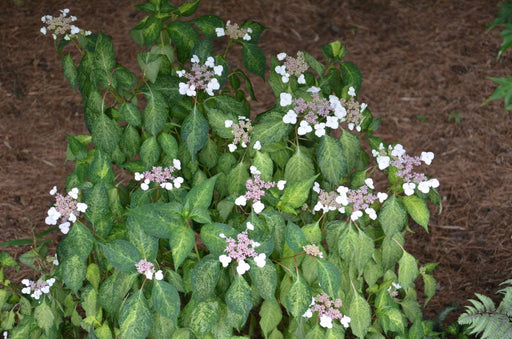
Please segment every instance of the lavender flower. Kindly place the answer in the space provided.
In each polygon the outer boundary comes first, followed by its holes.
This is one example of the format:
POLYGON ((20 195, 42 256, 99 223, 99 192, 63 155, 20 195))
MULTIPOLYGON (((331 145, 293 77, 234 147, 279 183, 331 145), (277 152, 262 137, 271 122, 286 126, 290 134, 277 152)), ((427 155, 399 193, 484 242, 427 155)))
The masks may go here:
POLYGON ((323 254, 320 249, 316 244, 308 244, 310 245, 303 246, 303 249, 307 255, 314 256, 314 257, 323 258, 323 254))
POLYGON ((89 35, 92 33, 89 31, 84 31, 79 28, 72 23, 78 19, 74 16, 67 16, 69 9, 60 10, 60 14, 57 18, 50 15, 46 15, 41 18, 41 21, 47 25, 40 29, 40 32, 45 35, 48 33, 52 32, 52 37, 56 40, 59 35, 64 35, 64 40, 69 40, 81 32, 85 35, 89 35))
POLYGON ((39 300, 42 294, 49 294, 50 288, 55 282, 55 278, 51 278, 47 280, 38 279, 37 282, 28 279, 24 279, 20 282, 26 286, 20 291, 24 294, 30 294, 33 299, 39 300))
MULTIPOLYGON (((252 200, 252 206, 254 213, 259 214, 263 210, 265 206, 261 201, 261 197, 265 195, 265 191, 275 186, 277 184, 274 182, 266 182, 260 178, 261 173, 253 166, 251 166, 251 174, 253 174, 253 179, 249 178, 246 182, 246 186, 247 192, 243 195, 239 196, 235 201, 236 206, 245 206, 248 200, 252 200)), ((284 188, 284 182, 280 182, 279 186, 284 188)))
MULTIPOLYGON (((243 116, 238 116, 238 123, 235 123, 231 120, 225 120, 225 128, 232 128, 232 132, 234 136, 233 142, 228 145, 229 152, 233 152, 237 149, 237 145, 239 145, 243 148, 247 148, 247 147, 250 142, 250 133, 253 129, 250 119, 243 116)), ((261 149, 261 144, 258 140, 254 144, 253 148, 258 150, 261 149)))
POLYGON ((296 58, 286 55, 286 53, 279 53, 276 58, 280 61, 284 61, 283 65, 279 65, 275 67, 274 71, 280 75, 283 83, 288 83, 291 75, 296 76, 299 84, 306 84, 304 73, 309 67, 309 66, 305 60, 305 56, 303 52, 299 51, 296 58))
POLYGON ((143 259, 136 263, 135 265, 139 273, 145 275, 147 279, 152 280, 154 275, 155 280, 162 280, 163 278, 163 274, 162 270, 155 271, 153 263, 149 262, 144 259, 143 259))
POLYGON ((302 317, 311 318, 314 312, 318 312, 317 315, 320 320, 320 326, 327 328, 333 328, 333 320, 339 320, 342 325, 347 329, 351 320, 348 316, 342 314, 339 309, 343 305, 340 299, 333 300, 324 292, 312 298, 312 302, 307 310, 302 317))
POLYGON ((233 24, 228 20, 226 24, 226 28, 225 29, 221 27, 220 28, 216 28, 216 31, 217 37, 227 36, 231 39, 235 40, 240 39, 242 39, 246 41, 250 41, 251 40, 251 36, 249 35, 253 32, 252 28, 241 28, 237 23, 233 24))
POLYGON ((196 90, 203 90, 211 96, 213 96, 216 90, 220 89, 220 84, 218 80, 215 76, 221 76, 223 72, 223 65, 215 65, 215 58, 209 56, 203 65, 198 64, 200 61, 197 55, 193 55, 191 59, 191 69, 190 73, 185 70, 178 71, 177 74, 180 78, 185 78, 189 81, 179 83, 179 93, 183 95, 192 96, 196 96, 197 94, 196 90))
POLYGON ((135 172, 134 176, 136 181, 142 181, 141 186, 141 190, 149 190, 149 184, 152 182, 159 184, 161 188, 168 190, 172 190, 174 188, 180 188, 184 180, 182 177, 176 176, 174 172, 181 169, 181 162, 177 159, 173 159, 173 166, 162 168, 161 166, 153 167, 151 171, 146 171, 142 173, 135 172))
POLYGON ((64 234, 68 234, 71 223, 75 223, 81 212, 84 213, 87 209, 87 204, 77 201, 79 192, 77 188, 73 188, 66 197, 57 192, 57 187, 55 186, 50 190, 50 195, 55 195, 56 200, 55 205, 48 210, 48 215, 45 220, 45 223, 49 225, 56 225, 59 220, 61 221, 59 228, 64 234))

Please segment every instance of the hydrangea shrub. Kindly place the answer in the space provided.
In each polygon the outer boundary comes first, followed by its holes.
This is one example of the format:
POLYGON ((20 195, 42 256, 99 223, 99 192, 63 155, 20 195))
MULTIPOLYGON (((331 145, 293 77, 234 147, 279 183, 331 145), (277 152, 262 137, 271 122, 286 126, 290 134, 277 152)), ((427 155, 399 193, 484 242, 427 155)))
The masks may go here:
MULTIPOLYGON (((75 46, 80 56, 62 55, 64 75, 83 97, 86 135, 68 136, 67 159, 74 162, 75 170, 66 178, 66 197, 52 188, 55 204, 49 208, 46 223, 63 234, 55 256, 46 260, 46 246, 35 247, 31 262, 38 276, 22 280, 23 289, 0 276, 4 287, 0 290, 1 324, 7 338, 41 337, 140 338, 333 338, 370 337, 421 338, 434 335, 431 322, 424 320, 416 289, 417 280, 423 279, 425 304, 435 293, 434 263, 422 264, 405 249, 406 234, 418 224, 428 231, 429 213, 426 200, 439 205, 438 182, 421 171, 433 161, 434 154, 426 151, 417 156, 408 155, 401 144, 388 144, 373 134, 381 123, 357 97, 362 83, 361 73, 353 63, 344 61, 345 48, 339 41, 322 46, 325 64, 306 52, 280 53, 267 59, 258 42, 265 27, 251 20, 237 25, 214 15, 193 16, 200 0, 175 6, 165 0, 153 0, 136 6, 148 15, 129 32, 140 50, 137 56, 138 70, 131 70, 117 63, 111 38, 101 32, 93 33, 74 27, 75 17, 68 17, 69 10, 62 10, 59 17, 44 16, 42 33, 52 35, 59 53, 75 46), (253 75, 265 79, 275 95, 275 105, 263 112, 250 111, 257 91, 250 80, 253 75), (243 69, 235 68, 229 51, 241 47, 243 69)), ((2 265, 9 265, 10 257, 3 254, 2 265)))

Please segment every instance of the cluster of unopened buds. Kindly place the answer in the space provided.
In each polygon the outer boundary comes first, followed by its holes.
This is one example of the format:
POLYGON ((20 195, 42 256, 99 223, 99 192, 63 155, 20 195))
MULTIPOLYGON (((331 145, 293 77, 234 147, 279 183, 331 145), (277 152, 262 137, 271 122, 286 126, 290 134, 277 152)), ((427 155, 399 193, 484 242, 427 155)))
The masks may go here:
POLYGON ((285 107, 292 106, 283 117, 283 122, 289 124, 296 125, 300 116, 302 118, 297 129, 297 135, 305 135, 313 131, 317 137, 322 137, 327 133, 326 128, 333 130, 337 130, 342 122, 346 122, 349 129, 361 131, 361 124, 364 119, 362 112, 367 108, 366 104, 359 104, 354 98, 356 94, 354 88, 350 87, 348 93, 351 97, 349 100, 341 99, 334 95, 330 95, 328 100, 320 96, 320 88, 314 86, 306 90, 311 93, 311 99, 307 100, 300 98, 294 99, 290 93, 280 93, 280 106, 285 107))
POLYGON ((201 66, 199 57, 197 55, 193 55, 191 59, 191 68, 190 72, 183 70, 177 71, 177 75, 181 78, 185 78, 189 81, 179 83, 179 94, 194 97, 197 95, 197 90, 203 90, 212 97, 214 95, 214 91, 220 89, 220 84, 218 80, 215 76, 221 76, 223 72, 223 65, 215 65, 215 59, 211 56, 207 58, 205 62, 201 66))
POLYGON ((307 311, 302 316, 306 318, 311 318, 314 312, 318 312, 318 317, 320 320, 320 326, 327 328, 333 328, 333 320, 339 320, 342 325, 348 329, 351 318, 347 316, 342 314, 339 309, 341 308, 342 304, 340 299, 333 300, 324 292, 312 298, 312 302, 309 307, 307 311))
POLYGON ((63 35, 65 40, 70 40, 74 36, 81 32, 85 35, 89 35, 92 33, 89 31, 83 31, 72 23, 78 19, 74 16, 67 16, 69 9, 64 9, 59 11, 61 13, 58 17, 54 17, 50 15, 46 15, 41 18, 41 21, 47 25, 40 29, 40 32, 44 34, 51 33, 53 38, 56 40, 59 35, 63 35))
POLYGON ((49 225, 56 225, 60 218, 59 229, 66 235, 69 231, 71 224, 75 222, 81 213, 86 212, 88 205, 77 201, 79 192, 78 188, 74 188, 65 196, 57 192, 57 187, 55 186, 50 190, 50 195, 55 195, 56 201, 54 206, 49 209, 47 213, 48 215, 45 220, 45 223, 49 225))
POLYGON ((152 280, 154 276, 155 281, 156 280, 162 280, 163 278, 163 274, 162 270, 155 271, 153 263, 149 262, 144 259, 143 259, 136 263, 135 265, 137 269, 137 272, 144 275, 147 279, 152 280))
POLYGON ((309 67, 307 63, 303 52, 299 51, 296 58, 292 57, 283 52, 277 55, 277 59, 280 61, 284 61, 282 65, 279 65, 274 68, 274 70, 277 74, 281 75, 281 79, 283 83, 288 83, 291 76, 297 77, 297 82, 300 84, 306 84, 304 73, 309 67))
POLYGON ((321 189, 319 184, 316 181, 312 189, 319 195, 317 204, 313 207, 315 212, 320 211, 324 213, 331 211, 338 210, 341 214, 346 212, 345 206, 346 207, 350 204, 352 205, 352 209, 350 217, 353 222, 363 216, 363 211, 370 219, 375 220, 377 219, 377 213, 371 205, 377 200, 382 204, 388 197, 387 193, 379 192, 373 195, 374 186, 373 179, 367 178, 364 185, 356 189, 351 189, 345 186, 339 186, 336 190, 336 192, 327 192, 321 189))
POLYGON ((141 190, 149 190, 149 184, 152 182, 159 184, 161 188, 168 190, 172 190, 174 188, 180 188, 184 180, 183 178, 175 175, 174 172, 181 169, 181 162, 177 159, 173 159, 173 166, 162 168, 161 166, 153 167, 151 171, 146 171, 142 173, 136 171, 134 175, 136 181, 142 181, 141 186, 141 190))
MULTIPOLYGON (((249 178, 246 182, 246 186, 247 192, 243 195, 239 196, 235 201, 235 205, 240 206, 245 206, 248 200, 252 200, 252 208, 255 213, 258 214, 262 212, 265 206, 261 201, 261 197, 265 196, 265 191, 275 186, 276 186, 276 182, 266 182, 260 178, 261 173, 255 166, 251 166, 250 171, 254 178, 249 178)), ((277 182, 277 186, 278 190, 283 190, 286 183, 285 179, 277 182)))
POLYGON ((303 246, 303 250, 305 251, 305 254, 316 257, 321 258, 323 258, 323 254, 320 249, 316 244, 311 244, 303 246))
POLYGON ((229 20, 226 23, 226 27, 227 28, 219 27, 215 29, 217 37, 221 37, 226 36, 231 39, 235 40, 240 39, 247 41, 251 41, 251 36, 249 35, 253 32, 252 28, 248 27, 249 28, 243 28, 239 27, 236 23, 232 24, 229 20))
POLYGON ((391 145, 386 149, 382 143, 381 143, 378 150, 373 149, 372 154, 376 159, 379 169, 383 170, 391 166, 395 167, 397 170, 394 176, 401 178, 403 182, 402 186, 405 195, 409 196, 414 194, 416 188, 421 192, 425 194, 429 193, 430 189, 439 187, 439 182, 436 178, 429 179, 425 174, 414 171, 414 167, 418 167, 423 163, 427 165, 431 164, 435 154, 431 152, 422 152, 420 156, 413 157, 409 155, 407 155, 405 150, 401 144, 391 145))
MULTIPOLYGON (((243 116, 238 116, 238 123, 235 123, 231 120, 225 120, 225 128, 232 128, 232 132, 234 136, 232 143, 228 144, 228 148, 230 152, 234 152, 237 148, 237 145, 239 145, 243 148, 247 148, 247 147, 250 142, 250 133, 253 128, 250 119, 243 116)), ((257 150, 261 150, 261 144, 259 140, 254 143, 253 148, 257 150)))
POLYGON ((398 290, 402 288, 402 286, 398 283, 392 282, 392 284, 388 287, 387 291, 391 297, 397 297, 398 295, 398 290))
POLYGON ((20 291, 24 294, 30 294, 33 299, 39 300, 42 294, 49 294, 50 288, 55 282, 55 278, 51 278, 47 280, 43 280, 39 279, 35 282, 28 279, 23 279, 21 282, 25 287, 20 291))
POLYGON ((227 267, 234 259, 237 263, 236 271, 240 275, 242 275, 250 269, 250 265, 246 261, 247 258, 252 258, 258 267, 263 268, 266 263, 266 253, 258 253, 254 250, 261 245, 252 239, 250 239, 247 232, 254 230, 254 225, 248 221, 246 225, 246 230, 238 234, 236 239, 229 237, 222 233, 218 235, 225 240, 227 245, 224 251, 228 255, 224 254, 219 256, 219 260, 222 264, 223 267, 227 267))

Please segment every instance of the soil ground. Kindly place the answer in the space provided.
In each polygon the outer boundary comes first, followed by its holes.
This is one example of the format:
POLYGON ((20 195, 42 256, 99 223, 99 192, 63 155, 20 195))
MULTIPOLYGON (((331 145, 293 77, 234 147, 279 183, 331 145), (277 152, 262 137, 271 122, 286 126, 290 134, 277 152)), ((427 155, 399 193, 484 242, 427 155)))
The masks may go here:
MULTIPOLYGON (((346 60, 354 62, 362 70, 363 82, 360 99, 368 104, 374 116, 383 118, 383 124, 376 134, 388 142, 400 141, 411 155, 430 150, 437 155, 427 173, 439 179, 443 206, 441 215, 432 205, 430 229, 428 234, 419 226, 412 226, 414 233, 407 235, 407 249, 423 263, 440 262, 434 274, 438 282, 438 292, 427 306, 427 316, 432 317, 454 303, 464 304, 475 292, 494 296, 502 281, 511 278, 512 248, 512 114, 504 111, 502 102, 481 103, 494 92, 495 84, 487 78, 512 75, 512 54, 508 53, 496 60, 501 40, 498 29, 486 34, 486 29, 498 12, 498 1, 482 0, 348 0, 272 0, 203 0, 198 14, 213 13, 238 24, 249 18, 269 27, 260 40, 267 55, 304 50, 320 58, 320 46, 339 39, 347 46, 346 60)), ((47 229, 44 219, 52 200, 48 193, 53 184, 63 188, 66 176, 72 171, 72 164, 65 162, 66 135, 84 134, 83 113, 79 95, 71 90, 62 73, 60 62, 50 37, 40 34, 41 17, 46 14, 58 14, 58 9, 69 8, 77 18, 79 27, 112 35, 119 62, 133 70, 138 69, 134 61, 138 49, 127 33, 143 16, 133 7, 137 2, 126 0, 15 0, 2 0, 0 14, 0 242, 30 236, 32 226, 37 233, 47 229)), ((270 92, 256 88, 260 100, 255 106, 257 111, 273 104, 270 92)), ((29 248, 10 247, 5 249, 17 257, 29 248)), ((452 322, 463 311, 462 307, 450 315, 452 322)), ((24 268, 18 277, 29 272, 24 268)))

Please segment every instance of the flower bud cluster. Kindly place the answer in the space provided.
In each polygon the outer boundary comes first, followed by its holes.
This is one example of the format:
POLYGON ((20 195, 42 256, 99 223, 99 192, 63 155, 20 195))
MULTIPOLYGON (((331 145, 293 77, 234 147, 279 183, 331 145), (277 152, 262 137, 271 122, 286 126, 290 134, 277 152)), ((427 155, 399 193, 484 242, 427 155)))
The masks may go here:
POLYGON ((142 181, 141 186, 141 190, 148 190, 150 182, 154 182, 158 184, 163 188, 167 190, 171 190, 174 188, 180 188, 182 184, 185 180, 181 177, 173 175, 174 172, 181 169, 181 162, 177 159, 173 159, 173 166, 162 168, 161 166, 153 167, 151 171, 146 171, 142 173, 135 172, 135 181, 142 181))
POLYGON ((147 279, 152 280, 154 276, 156 281, 157 280, 162 280, 163 278, 163 274, 162 270, 155 271, 153 263, 149 262, 144 259, 143 259, 136 263, 135 265, 137 269, 138 273, 145 275, 147 279))
MULTIPOLYGON (((225 128, 232 128, 232 132, 234 136, 233 142, 228 145, 229 152, 233 152, 237 149, 237 145, 239 145, 243 148, 247 148, 247 146, 250 142, 250 133, 253 128, 250 119, 243 116, 238 116, 238 123, 235 123, 231 120, 225 120, 225 128)), ((261 145, 260 141, 256 141, 253 146, 254 149, 259 150, 261 149, 261 145)))
POLYGON ((191 59, 191 64, 192 64, 190 72, 183 70, 177 71, 177 75, 181 78, 185 78, 189 81, 179 83, 179 92, 181 95, 185 95, 193 97, 197 95, 196 90, 203 90, 211 96, 214 96, 214 91, 220 89, 220 84, 218 80, 215 76, 221 76, 223 72, 223 65, 215 65, 215 59, 210 56, 203 65, 200 65, 200 61, 198 55, 194 55, 191 59))
POLYGON ((352 205, 351 220, 355 221, 363 216, 363 211, 371 220, 376 220, 377 216, 376 212, 371 206, 377 199, 381 204, 386 200, 388 196, 386 193, 380 192, 374 194, 370 191, 374 189, 373 179, 367 178, 364 185, 356 189, 351 189, 344 186, 339 186, 335 192, 326 192, 320 188, 319 184, 315 182, 313 189, 319 196, 318 201, 314 208, 315 212, 320 210, 324 213, 331 211, 338 210, 341 214, 346 212, 345 207, 351 204, 352 205))
POLYGON ((247 258, 252 258, 258 267, 264 267, 266 263, 266 253, 258 253, 254 250, 261 244, 248 237, 248 230, 254 230, 254 225, 247 221, 246 230, 238 234, 236 239, 229 237, 222 233, 218 235, 228 243, 224 251, 228 255, 224 254, 219 256, 219 260, 222 264, 223 267, 227 267, 234 259, 238 264, 236 269, 238 274, 242 275, 250 269, 250 265, 246 261, 247 258))
POLYGON ((90 35, 92 33, 89 31, 84 31, 71 23, 74 22, 78 19, 74 16, 67 16, 69 9, 60 10, 61 14, 57 17, 54 17, 50 15, 46 15, 41 18, 41 21, 47 25, 40 29, 40 32, 44 34, 51 33, 53 38, 56 40, 59 35, 64 35, 64 40, 69 40, 81 32, 86 35, 90 35))
POLYGON ((428 179, 424 173, 416 172, 413 169, 422 165, 423 163, 429 166, 434 158, 434 153, 430 152, 422 152, 420 156, 413 157, 409 155, 407 155, 405 150, 401 144, 396 144, 395 146, 389 145, 387 151, 382 143, 381 143, 378 150, 372 150, 372 153, 378 164, 379 169, 383 170, 389 167, 390 165, 394 167, 398 170, 395 174, 395 176, 403 180, 402 188, 407 196, 413 195, 417 187, 420 192, 427 194, 430 190, 430 188, 439 188, 439 182, 436 178, 428 179))
POLYGON ((38 279, 37 282, 28 279, 24 279, 20 282, 25 286, 21 292, 24 294, 30 294, 33 299, 39 300, 42 294, 49 294, 50 288, 55 282, 55 278, 51 278, 47 280, 38 279))
MULTIPOLYGON (((239 196, 235 201, 236 206, 245 206, 248 200, 252 200, 252 206, 254 213, 259 214, 263 210, 265 206, 261 201, 261 197, 265 196, 265 191, 277 185, 275 182, 266 182, 259 177, 261 173, 255 166, 251 166, 250 169, 253 178, 249 178, 246 182, 246 186, 247 192, 243 195, 239 196)), ((280 180, 277 184, 278 189, 283 190, 286 183, 286 180, 280 180)))
POLYGON ((284 64, 276 66, 274 70, 277 74, 281 75, 281 79, 283 83, 288 83, 291 75, 296 76, 299 84, 306 84, 304 73, 309 67, 305 59, 304 53, 298 50, 296 58, 289 56, 284 52, 277 55, 277 59, 280 61, 284 60, 284 64))
POLYGON ((234 40, 240 39, 240 38, 246 41, 250 41, 251 40, 251 36, 250 35, 253 31, 251 27, 245 28, 241 28, 237 23, 233 24, 228 20, 226 24, 226 28, 220 27, 215 29, 217 36, 217 37, 221 37, 226 36, 234 40))
MULTIPOLYGON (((302 118, 297 129, 297 135, 305 135, 313 131, 317 137, 321 137, 327 133, 326 128, 333 130, 337 130, 342 122, 346 122, 350 130, 356 129, 357 131, 361 131, 361 124, 364 118, 362 113, 366 108, 366 104, 360 104, 352 97, 348 100, 340 99, 334 95, 330 95, 328 100, 320 96, 320 89, 316 87, 311 87, 308 91, 312 93, 310 101, 303 98, 293 99, 291 94, 287 93, 280 93, 280 104, 282 107, 293 106, 283 117, 283 123, 296 125, 299 117, 302 118)), ((349 93, 354 92, 353 87, 350 87, 349 93)))
POLYGON ((320 326, 327 328, 333 328, 333 320, 339 320, 342 325, 348 329, 351 318, 347 316, 342 314, 339 309, 341 308, 342 304, 341 300, 337 299, 333 300, 324 292, 312 298, 312 302, 309 307, 307 311, 302 316, 306 318, 311 318, 314 312, 318 312, 318 317, 320 320, 320 326))
POLYGON ((311 244, 303 246, 303 249, 307 255, 314 256, 314 257, 323 258, 323 254, 320 249, 316 244, 311 244))
POLYGON ((80 214, 85 212, 87 209, 87 204, 77 201, 79 190, 75 187, 65 196, 57 192, 57 187, 55 186, 50 190, 50 195, 55 195, 56 200, 54 206, 49 209, 47 213, 48 215, 45 220, 46 225, 56 225, 60 218, 59 229, 65 234, 69 233, 70 225, 76 221, 80 214))
POLYGON ((387 290, 387 291, 391 297, 397 297, 398 295, 398 290, 402 288, 402 286, 398 283, 392 282, 392 283, 387 290))

